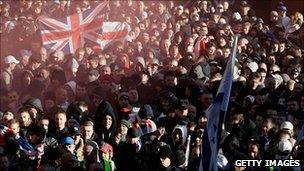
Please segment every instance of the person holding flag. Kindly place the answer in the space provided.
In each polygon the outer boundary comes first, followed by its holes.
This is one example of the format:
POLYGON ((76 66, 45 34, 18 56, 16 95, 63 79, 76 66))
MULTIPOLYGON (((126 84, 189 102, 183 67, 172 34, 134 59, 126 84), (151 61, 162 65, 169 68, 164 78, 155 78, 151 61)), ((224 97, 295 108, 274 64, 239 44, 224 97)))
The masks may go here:
POLYGON ((222 133, 222 126, 225 120, 225 116, 228 108, 233 79, 234 67, 236 54, 238 38, 237 36, 234 36, 234 40, 233 49, 231 56, 228 62, 222 79, 215 98, 213 102, 206 111, 206 115, 208 119, 207 125, 203 135, 202 154, 201 161, 199 169, 201 171, 217 171, 217 162, 219 146, 221 131, 222 133))

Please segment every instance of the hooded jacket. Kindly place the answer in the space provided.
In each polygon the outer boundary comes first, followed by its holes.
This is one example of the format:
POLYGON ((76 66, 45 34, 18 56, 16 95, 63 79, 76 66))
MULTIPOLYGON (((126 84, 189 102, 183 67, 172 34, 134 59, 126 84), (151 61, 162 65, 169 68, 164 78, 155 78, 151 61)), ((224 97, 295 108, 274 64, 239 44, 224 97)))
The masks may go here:
POLYGON ((175 130, 179 129, 182 133, 182 144, 183 146, 186 142, 187 138, 187 129, 186 125, 176 125, 174 129, 173 128, 172 136, 173 134, 175 131, 175 130))
POLYGON ((43 112, 43 109, 42 104, 40 99, 36 98, 31 98, 27 100, 24 104, 26 106, 30 106, 35 108, 39 110, 41 111, 39 112, 43 112))
POLYGON ((114 136, 116 130, 117 122, 117 117, 114 113, 113 109, 110 103, 106 101, 102 101, 98 107, 97 111, 95 115, 96 129, 100 139, 107 142, 114 136), (108 115, 112 117, 112 124, 109 130, 106 130, 102 124, 102 122, 104 118, 107 114, 108 115))

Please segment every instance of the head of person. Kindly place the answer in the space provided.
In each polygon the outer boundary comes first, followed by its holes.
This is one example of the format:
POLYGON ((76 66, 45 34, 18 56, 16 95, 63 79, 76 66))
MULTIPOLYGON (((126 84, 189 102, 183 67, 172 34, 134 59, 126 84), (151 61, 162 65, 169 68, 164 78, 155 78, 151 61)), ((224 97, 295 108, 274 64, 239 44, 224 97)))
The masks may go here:
POLYGON ((17 64, 19 64, 19 62, 14 56, 8 55, 10 56, 6 56, 4 59, 5 68, 12 70, 14 70, 17 64))
POLYGON ((14 119, 14 114, 10 111, 5 111, 3 114, 2 118, 1 119, 2 122, 6 125, 7 125, 8 121, 12 119, 14 119))
POLYGON ((18 103, 19 99, 19 95, 17 91, 15 90, 11 90, 9 91, 8 91, 6 95, 7 99, 7 104, 14 103, 18 103))
POLYGON ((88 140, 91 139, 94 133, 94 123, 91 121, 87 121, 83 123, 81 127, 81 133, 84 140, 88 140))
POLYGON ((55 90, 56 103, 58 104, 65 103, 68 99, 68 94, 67 90, 61 87, 55 90))
POLYGON ((88 77, 89 82, 93 82, 97 80, 98 80, 98 79, 100 75, 98 70, 94 69, 93 69, 91 70, 90 71, 88 77))
POLYGON ((9 129, 10 128, 11 129, 14 135, 18 134, 20 130, 20 125, 19 121, 15 119, 10 119, 12 120, 9 120, 7 125, 9 129))
POLYGON ((19 110, 20 116, 20 123, 22 127, 29 127, 32 122, 32 119, 30 114, 27 108, 24 107, 19 110))
POLYGON ((65 112, 61 110, 62 111, 58 111, 55 115, 55 119, 56 127, 58 130, 61 130, 65 128, 66 127, 67 117, 66 113, 65 112))
POLYGON ((128 91, 129 97, 129 99, 131 103, 135 103, 138 102, 139 97, 138 92, 136 88, 133 88, 128 91))
POLYGON ((120 93, 118 97, 118 104, 120 107, 124 107, 128 105, 130 101, 129 93, 123 92, 124 93, 120 93))
POLYGON ((0 170, 4 171, 8 171, 9 169, 10 163, 7 155, 3 154, 0 154, 0 170))
POLYGON ((123 118, 120 122, 120 127, 118 128, 118 132, 123 135, 126 135, 128 131, 128 130, 131 126, 131 123, 128 121, 124 119, 123 118))
POLYGON ((114 122, 113 124, 113 119, 114 119, 112 115, 110 114, 106 114, 102 119, 102 125, 105 130, 110 131, 113 126, 114 122))
POLYGON ((164 82, 167 87, 170 87, 178 85, 177 84, 177 78, 173 72, 167 72, 169 73, 165 74, 164 78, 164 82))
POLYGON ((86 84, 83 82, 78 82, 76 85, 76 92, 75 90, 76 94, 74 95, 76 95, 76 99, 84 99, 86 96, 86 84))
POLYGON ((75 148, 75 146, 73 138, 69 136, 65 136, 67 137, 63 137, 60 142, 61 145, 63 149, 70 153, 74 154, 75 148))
POLYGON ((83 48, 78 48, 75 53, 75 57, 77 61, 82 61, 82 60, 84 57, 85 53, 85 49, 83 48))
POLYGON ((213 100, 213 95, 212 93, 208 91, 205 91, 201 93, 198 97, 200 99, 198 99, 201 105, 203 105, 203 106, 206 110, 211 104, 213 100))
POLYGON ((48 118, 41 118, 39 121, 38 125, 44 129, 46 133, 47 133, 49 129, 49 123, 50 125, 49 121, 50 122, 48 118))
POLYGON ((30 142, 35 145, 41 144, 45 136, 46 131, 45 130, 44 128, 37 125, 35 125, 28 130, 29 138, 30 142))
POLYGON ((298 102, 297 99, 293 98, 289 98, 291 99, 288 99, 287 104, 287 111, 291 113, 299 111, 300 107, 298 102))
POLYGON ((100 154, 100 156, 102 159, 109 160, 112 158, 113 154, 113 149, 112 145, 111 145, 107 143, 103 142, 100 146, 99 150, 100 154))
POLYGON ((54 69, 51 74, 50 77, 51 84, 55 89, 59 87, 67 82, 66 78, 65 73, 62 69, 54 69))

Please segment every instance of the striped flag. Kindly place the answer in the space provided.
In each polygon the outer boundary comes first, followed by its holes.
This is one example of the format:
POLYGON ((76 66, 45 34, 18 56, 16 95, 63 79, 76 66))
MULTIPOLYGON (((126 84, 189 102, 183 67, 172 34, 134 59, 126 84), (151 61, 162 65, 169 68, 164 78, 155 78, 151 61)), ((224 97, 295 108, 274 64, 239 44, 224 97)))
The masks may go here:
POLYGON ((206 115, 208 119, 205 132, 204 130, 202 149, 202 155, 199 170, 202 171, 218 171, 217 164, 217 159, 219 146, 219 142, 223 123, 225 119, 225 115, 228 108, 229 101, 231 90, 233 78, 233 73, 235 61, 237 46, 238 37, 236 35, 234 38, 234 42, 232 54, 228 62, 227 63, 226 68, 217 93, 215 98, 213 102, 207 110, 206 115))
POLYGON ((115 40, 120 40, 127 36, 130 30, 130 26, 126 23, 114 22, 105 22, 102 16, 102 12, 107 8, 109 1, 103 1, 98 4, 95 8, 89 9, 79 14, 75 14, 62 18, 52 18, 44 16, 38 18, 39 27, 41 34, 42 42, 45 48, 52 52, 57 50, 61 50, 67 53, 74 53, 78 48, 82 47, 86 43, 90 43, 94 49, 103 49, 106 45, 115 40))
POLYGON ((304 138, 304 124, 303 124, 301 129, 298 133, 297 139, 295 144, 298 145, 298 143, 302 140, 300 139, 304 138))

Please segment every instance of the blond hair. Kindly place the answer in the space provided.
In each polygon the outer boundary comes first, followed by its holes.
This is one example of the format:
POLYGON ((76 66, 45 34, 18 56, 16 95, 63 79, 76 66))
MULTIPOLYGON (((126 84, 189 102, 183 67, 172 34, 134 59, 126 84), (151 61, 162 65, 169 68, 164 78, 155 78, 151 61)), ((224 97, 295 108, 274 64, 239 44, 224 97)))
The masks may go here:
POLYGON ((301 13, 297 11, 297 12, 294 13, 291 17, 291 18, 293 22, 293 24, 298 24, 300 27, 303 23, 303 17, 302 13, 301 13))

